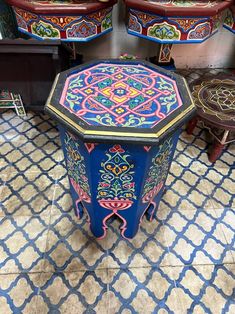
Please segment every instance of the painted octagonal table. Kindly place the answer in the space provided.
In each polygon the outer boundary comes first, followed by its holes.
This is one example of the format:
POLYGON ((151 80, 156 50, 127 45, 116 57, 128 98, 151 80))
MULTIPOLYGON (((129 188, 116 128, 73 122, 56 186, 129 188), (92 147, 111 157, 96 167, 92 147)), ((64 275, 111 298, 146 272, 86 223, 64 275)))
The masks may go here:
POLYGON ((20 31, 38 39, 50 39, 66 41, 80 41, 78 42, 88 41, 108 32, 112 31, 112 9, 117 0, 111 0, 108 2, 101 2, 94 0, 22 0, 6 0, 12 7, 15 13, 18 27, 20 31))
POLYGON ((121 220, 121 234, 128 239, 134 237, 144 214, 151 220, 154 215, 162 195, 169 168, 173 157, 181 125, 194 113, 194 106, 185 78, 143 61, 99 60, 73 68, 58 75, 56 79, 46 106, 46 111, 59 121, 59 125, 63 148, 66 160, 72 195, 77 215, 81 217, 85 208, 88 215, 92 232, 97 237, 101 238, 105 236, 108 221, 113 215, 121 220))
POLYGON ((184 1, 178 0, 124 0, 128 9, 128 18, 127 29, 129 34, 155 41, 161 44, 157 62, 160 64, 169 64, 171 61, 171 52, 172 44, 187 43, 201 43, 217 32, 222 22, 223 11, 232 5, 233 0, 204 0, 192 1, 188 0, 184 1))

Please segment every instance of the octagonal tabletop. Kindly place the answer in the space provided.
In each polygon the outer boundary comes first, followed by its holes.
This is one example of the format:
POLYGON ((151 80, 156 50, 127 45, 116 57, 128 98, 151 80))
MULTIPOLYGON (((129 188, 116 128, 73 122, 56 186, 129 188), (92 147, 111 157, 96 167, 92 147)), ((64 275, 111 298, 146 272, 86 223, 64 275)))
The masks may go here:
POLYGON ((217 76, 213 79, 209 78, 203 81, 200 79, 193 83, 192 88, 192 95, 194 99, 197 110, 197 115, 211 125, 224 130, 228 130, 235 131, 235 76, 222 74, 217 76))
POLYGON ((136 60, 131 61, 115 60, 101 60, 88 63, 61 73, 57 77, 46 105, 46 111, 63 124, 74 131, 86 142, 106 141, 133 142, 156 144, 168 135, 180 127, 194 112, 195 108, 185 79, 179 75, 155 66, 149 62, 136 60))
POLYGON ((124 0, 128 7, 150 12, 158 15, 165 16, 195 16, 193 17, 200 16, 213 16, 232 5, 233 0, 198 0, 194 1, 188 0, 184 1, 178 0, 137 0, 139 1, 133 0, 124 0))
POLYGON ((49 14, 53 15, 58 14, 68 14, 85 15, 97 11, 101 10, 105 8, 113 6, 118 0, 110 0, 107 2, 100 2, 96 0, 66 0, 62 1, 50 0, 6 0, 11 6, 26 10, 33 13, 38 14, 49 14))

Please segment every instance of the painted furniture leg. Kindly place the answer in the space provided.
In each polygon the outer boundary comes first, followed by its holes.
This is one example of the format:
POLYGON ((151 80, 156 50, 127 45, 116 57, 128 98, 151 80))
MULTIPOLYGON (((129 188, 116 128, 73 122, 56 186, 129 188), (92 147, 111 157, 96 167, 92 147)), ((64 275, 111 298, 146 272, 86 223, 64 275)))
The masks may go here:
POLYGON ((189 133, 189 135, 193 134, 193 132, 196 126, 198 121, 198 117, 195 117, 189 121, 187 125, 187 129, 186 130, 188 135, 189 133))
POLYGON ((174 61, 171 56, 172 48, 172 44, 161 44, 160 47, 158 54, 155 57, 151 58, 150 59, 151 62, 159 66, 164 67, 168 69, 174 70, 175 68, 174 61))
POLYGON ((215 162, 220 155, 221 155, 223 150, 225 146, 228 142, 227 142, 229 135, 229 131, 225 129, 222 140, 218 140, 218 138, 216 138, 212 148, 212 151, 209 157, 209 159, 211 162, 215 162))
POLYGON ((151 203, 147 210, 146 215, 147 220, 151 222, 152 220, 156 218, 156 216, 157 210, 160 204, 161 199, 164 192, 164 186, 163 189, 159 192, 155 198, 151 203))
POLYGON ((75 135, 67 131, 60 126, 61 139, 67 165, 72 197, 74 202, 75 212, 78 218, 82 217, 85 207, 89 217, 90 227, 92 232, 97 238, 101 238, 105 237, 107 229, 107 223, 111 217, 118 217, 121 222, 120 230, 123 237, 128 238, 133 238, 137 233, 144 214, 147 214, 147 219, 152 220, 155 214, 161 199, 169 169, 178 139, 179 131, 162 143, 159 147, 155 146, 131 145, 120 144, 92 143, 84 143, 75 135))
POLYGON ((75 211, 75 215, 80 219, 82 218, 84 213, 84 208, 81 199, 79 195, 79 188, 77 184, 76 184, 74 180, 70 179, 70 188, 73 202, 75 211))
POLYGON ((160 50, 158 56, 158 63, 161 64, 168 64, 170 63, 172 58, 171 59, 172 44, 161 44, 160 46, 160 50))
POLYGON ((213 143, 212 151, 209 156, 209 161, 213 163, 217 160, 220 155, 221 155, 225 145, 220 143, 221 142, 215 141, 214 145, 213 143))

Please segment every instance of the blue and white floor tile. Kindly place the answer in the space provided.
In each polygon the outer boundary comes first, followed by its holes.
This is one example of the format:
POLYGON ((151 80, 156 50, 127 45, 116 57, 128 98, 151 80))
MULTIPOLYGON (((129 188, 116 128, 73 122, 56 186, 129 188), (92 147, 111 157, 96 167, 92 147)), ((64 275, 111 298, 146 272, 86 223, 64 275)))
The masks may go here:
MULTIPOLYGON (((91 234, 85 217, 79 221, 74 214, 58 132, 53 121, 43 114, 30 113, 24 118, 17 117, 13 111, 1 112, 0 125, 0 284, 0 314, 69 313, 100 313, 104 314, 125 313, 175 313, 179 314, 190 313, 235 313, 235 149, 231 144, 214 165, 210 164, 207 158, 207 151, 210 144, 206 132, 198 127, 192 136, 182 132, 167 182, 167 188, 154 221, 150 223, 145 218, 136 237, 130 241, 120 238, 119 223, 114 220, 110 225, 107 237, 102 240, 96 240, 91 234)), ((191 72, 186 70, 184 74, 190 79, 191 72)), ((202 75, 199 69, 195 74, 202 75)))

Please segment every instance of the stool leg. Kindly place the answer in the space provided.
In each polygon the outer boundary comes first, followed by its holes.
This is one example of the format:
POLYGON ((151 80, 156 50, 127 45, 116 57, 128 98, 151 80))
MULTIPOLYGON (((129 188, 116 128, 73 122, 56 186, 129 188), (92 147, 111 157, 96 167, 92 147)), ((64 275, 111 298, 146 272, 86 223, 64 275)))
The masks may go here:
POLYGON ((154 216, 156 208, 156 205, 153 201, 153 204, 152 202, 147 210, 146 215, 148 221, 152 221, 154 219, 152 218, 156 218, 154 216))
POLYGON ((209 157, 209 161, 214 163, 221 154, 227 142, 227 141, 229 134, 229 130, 225 130, 221 142, 220 142, 217 140, 216 139, 212 148, 212 151, 209 157))
POLYGON ((197 124, 198 120, 198 119, 199 118, 195 117, 191 119, 188 123, 186 131, 187 131, 187 134, 191 135, 193 132, 197 124))
POLYGON ((81 219, 83 216, 84 212, 83 205, 79 196, 72 183, 70 181, 70 191, 72 198, 74 206, 75 214, 78 218, 79 219, 81 219))
POLYGON ((223 150, 225 145, 220 143, 221 142, 216 141, 213 145, 211 154, 209 156, 209 161, 213 163, 214 163, 221 154, 223 150))

